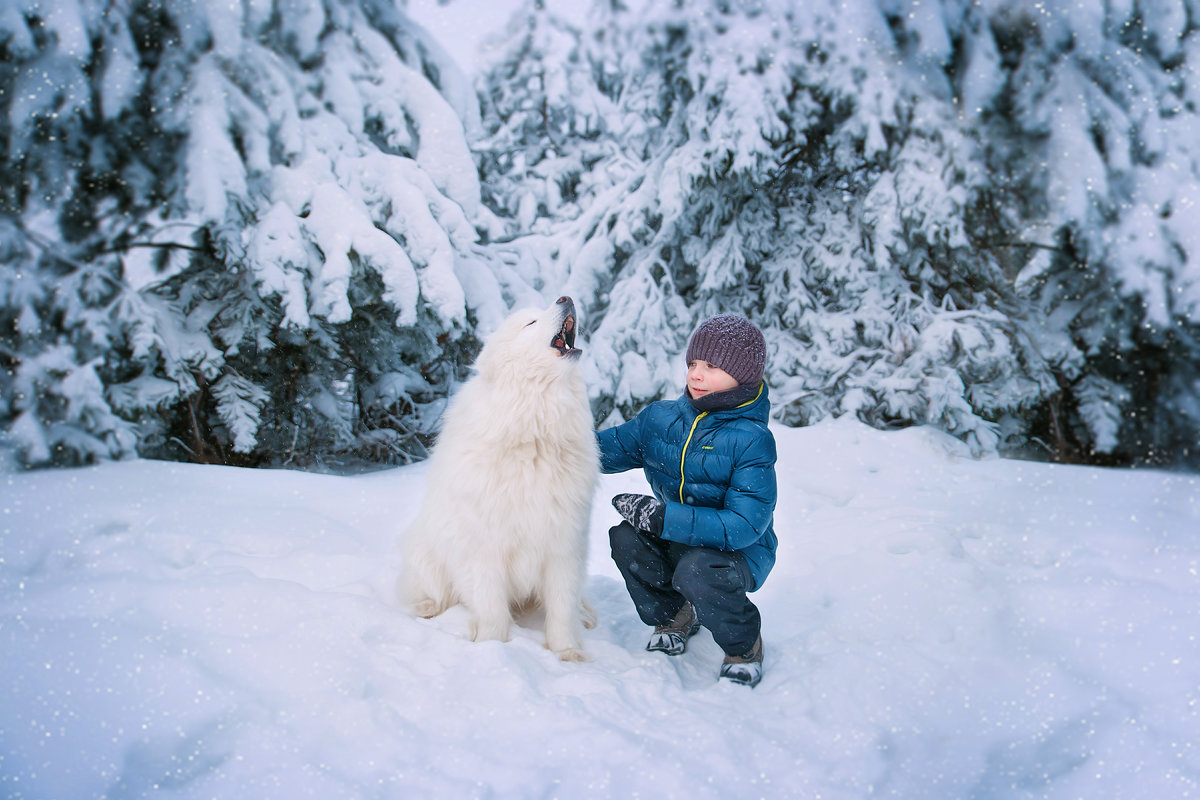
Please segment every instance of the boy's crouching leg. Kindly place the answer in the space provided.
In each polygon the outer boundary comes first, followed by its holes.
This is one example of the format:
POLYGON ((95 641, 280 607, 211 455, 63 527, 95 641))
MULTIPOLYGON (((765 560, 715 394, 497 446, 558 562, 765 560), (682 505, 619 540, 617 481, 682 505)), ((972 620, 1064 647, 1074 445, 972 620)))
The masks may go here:
POLYGON ((741 553, 695 547, 681 559, 674 575, 674 586, 694 605, 699 622, 709 630, 726 655, 720 676, 753 686, 761 679, 762 667, 761 617, 758 608, 747 598, 747 592, 754 588, 752 575, 741 553))
POLYGON ((655 626, 671 621, 686 601, 671 584, 672 574, 671 561, 666 543, 637 531, 626 521, 610 529, 609 534, 612 557, 625 582, 628 591, 640 618, 647 625, 655 626))

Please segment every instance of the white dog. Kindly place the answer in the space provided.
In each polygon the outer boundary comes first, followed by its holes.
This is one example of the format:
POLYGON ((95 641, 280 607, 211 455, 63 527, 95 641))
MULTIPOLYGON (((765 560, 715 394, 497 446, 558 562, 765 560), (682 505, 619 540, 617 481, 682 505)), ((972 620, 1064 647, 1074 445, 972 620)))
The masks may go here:
POLYGON ((596 617, 583 598, 587 553, 587 529, 599 463, 592 418, 574 344, 577 324, 573 300, 563 296, 547 309, 513 313, 488 340, 476 361, 474 374, 452 398, 430 461, 427 491, 420 513, 405 535, 401 585, 402 598, 419 616, 434 617, 457 603, 468 608, 472 640, 508 640, 514 612, 540 606, 544 609, 546 646, 565 661, 589 660, 581 645, 581 622, 592 628, 596 617))

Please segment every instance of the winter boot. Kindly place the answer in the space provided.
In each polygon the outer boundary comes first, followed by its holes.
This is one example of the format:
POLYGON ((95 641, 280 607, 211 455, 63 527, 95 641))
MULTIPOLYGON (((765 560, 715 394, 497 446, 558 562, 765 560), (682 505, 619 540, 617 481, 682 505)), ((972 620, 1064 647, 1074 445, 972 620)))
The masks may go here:
POLYGON ((700 626, 691 603, 686 601, 671 622, 656 626, 652 635, 646 647, 647 651, 660 651, 672 656, 684 653, 687 646, 687 640, 699 630, 700 626))
POLYGON ((752 649, 746 654, 739 656, 726 656, 720 671, 720 677, 735 683, 755 687, 761 679, 762 675, 763 646, 761 634, 752 649))

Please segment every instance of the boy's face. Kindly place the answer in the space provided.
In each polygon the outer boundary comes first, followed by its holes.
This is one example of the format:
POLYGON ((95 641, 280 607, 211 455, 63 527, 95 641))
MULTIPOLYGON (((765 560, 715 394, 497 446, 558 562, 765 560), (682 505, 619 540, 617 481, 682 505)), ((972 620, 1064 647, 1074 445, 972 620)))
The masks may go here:
POLYGON ((738 386, 737 381, 722 369, 702 360, 694 360, 688 364, 687 381, 687 388, 692 399, 698 399, 706 395, 729 390, 738 386))

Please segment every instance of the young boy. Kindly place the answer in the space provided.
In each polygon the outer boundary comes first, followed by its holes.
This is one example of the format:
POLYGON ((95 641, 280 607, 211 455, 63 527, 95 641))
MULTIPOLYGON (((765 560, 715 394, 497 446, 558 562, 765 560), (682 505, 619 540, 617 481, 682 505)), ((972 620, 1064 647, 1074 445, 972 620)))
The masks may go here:
POLYGON ((613 473, 642 467, 654 495, 619 494, 611 502, 625 520, 610 530, 611 551, 642 621, 655 627, 646 649, 676 655, 685 652, 687 641, 703 624, 726 654, 719 677, 753 687, 761 680, 763 651, 759 611, 746 594, 761 587, 774 563, 777 541, 773 529, 773 511, 776 503, 775 442, 768 428, 769 400, 763 377, 766 353, 763 335, 749 320, 737 315, 718 315, 700 324, 688 344, 686 390, 679 399, 652 403, 629 422, 597 433, 603 473, 613 473))

